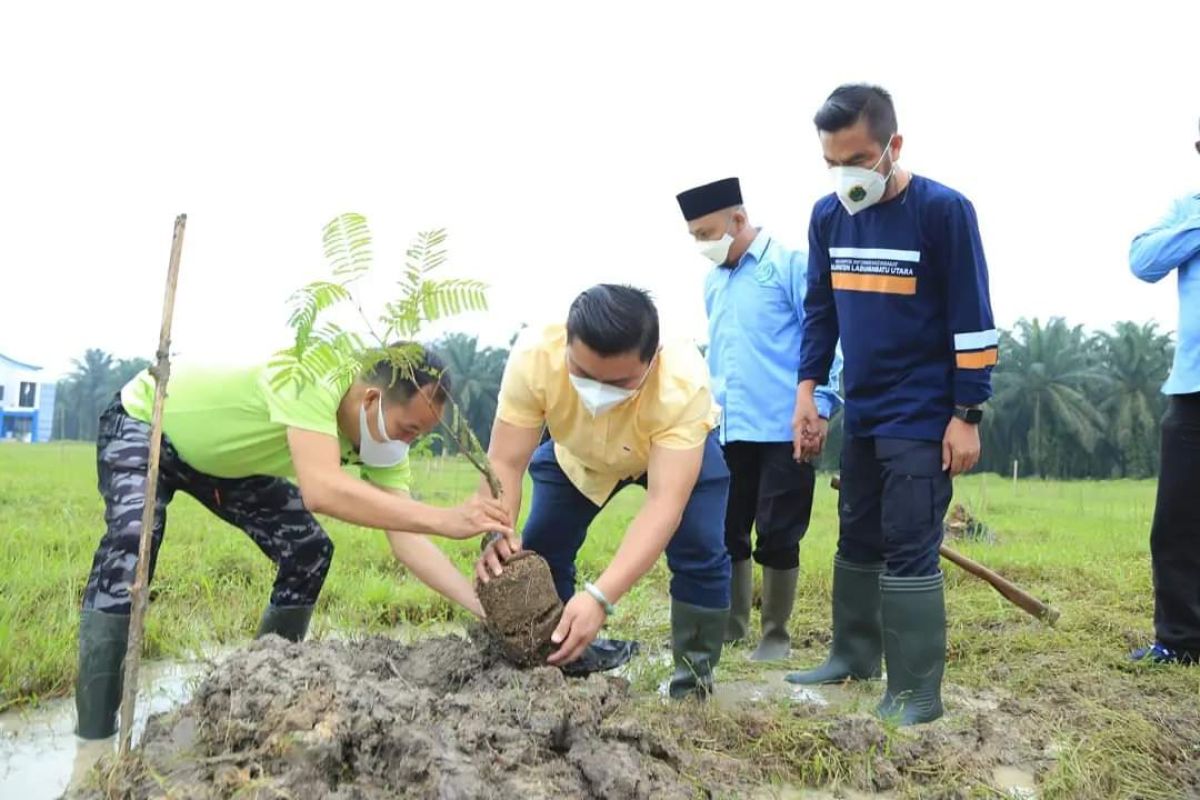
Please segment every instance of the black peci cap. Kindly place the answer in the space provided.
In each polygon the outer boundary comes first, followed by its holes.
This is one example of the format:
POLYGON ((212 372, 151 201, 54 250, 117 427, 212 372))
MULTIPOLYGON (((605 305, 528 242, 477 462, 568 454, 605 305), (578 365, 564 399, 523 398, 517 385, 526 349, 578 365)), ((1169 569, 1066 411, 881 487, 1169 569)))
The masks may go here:
POLYGON ((731 177, 687 190, 677 195, 677 200, 685 220, 691 221, 716 211, 742 204, 739 178, 731 177))

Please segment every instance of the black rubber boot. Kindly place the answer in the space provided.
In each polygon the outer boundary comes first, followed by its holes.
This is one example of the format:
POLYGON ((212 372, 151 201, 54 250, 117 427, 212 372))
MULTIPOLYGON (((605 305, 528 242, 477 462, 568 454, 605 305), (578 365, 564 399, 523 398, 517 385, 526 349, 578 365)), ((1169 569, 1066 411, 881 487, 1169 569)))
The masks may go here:
POLYGON ((732 563, 731 593, 731 606, 724 639, 725 643, 741 642, 748 634, 753 592, 753 562, 749 559, 732 563))
POLYGON ((122 692, 124 659, 127 647, 130 616, 104 613, 96 610, 81 611, 78 640, 79 646, 78 675, 75 696, 77 712, 76 734, 84 740, 100 740, 112 737, 117 731, 117 716, 122 692))
POLYGON ((763 638, 751 657, 752 661, 773 661, 785 659, 789 656, 791 642, 787 627, 794 605, 799 572, 799 567, 782 571, 764 567, 761 617, 763 638))
POLYGON ((713 671, 720 659, 730 609, 709 609, 696 606, 673 599, 671 605, 671 626, 672 652, 675 669, 669 684, 669 695, 674 700, 694 695, 704 700, 713 692, 713 671))
POLYGON ((946 657, 946 625, 943 576, 940 572, 933 576, 906 578, 885 576, 881 578, 881 589, 885 655, 887 668, 887 688, 876 714, 904 726, 930 722, 942 716, 943 710, 940 692, 946 657))
POLYGON ((279 606, 269 605, 263 615, 255 638, 261 638, 269 634, 275 634, 294 642, 302 641, 306 635, 313 612, 313 606, 279 606))
POLYGON ((832 595, 832 643, 830 653, 824 664, 810 671, 792 673, 786 676, 787 682, 809 685, 838 683, 848 680, 863 680, 878 679, 881 675, 883 644, 880 598, 880 580, 884 567, 883 563, 857 564, 835 556, 832 595))

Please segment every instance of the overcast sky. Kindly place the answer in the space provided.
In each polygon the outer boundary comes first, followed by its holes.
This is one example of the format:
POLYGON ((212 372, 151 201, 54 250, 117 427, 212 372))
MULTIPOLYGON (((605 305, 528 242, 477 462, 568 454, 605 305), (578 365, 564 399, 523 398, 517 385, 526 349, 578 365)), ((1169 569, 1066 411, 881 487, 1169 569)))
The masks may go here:
POLYGON ((879 82, 895 94, 907 168, 963 190, 979 210, 998 323, 1058 314, 1093 327, 1128 318, 1177 325, 1173 279, 1152 287, 1135 282, 1126 268, 1129 238, 1155 221, 1177 194, 1200 190, 1200 159, 1193 148, 1200 111, 1200 2, 1074 3, 932 3, 605 2, 441 2, 416 4, 308 3, 4 3, 0 21, 0 352, 59 372, 87 347, 149 357, 156 344, 172 221, 179 211, 189 215, 175 320, 174 349, 187 359, 247 361, 286 343, 284 300, 292 289, 322 272, 320 232, 328 219, 350 209, 369 216, 380 266, 399 266, 407 240, 419 229, 448 227, 451 261, 444 274, 488 279, 492 311, 455 324, 501 344, 521 322, 560 318, 575 293, 599 281, 634 282, 655 292, 668 332, 706 339, 701 290, 706 265, 690 244, 673 195, 697 183, 738 174, 752 220, 788 243, 804 245, 810 206, 830 186, 810 117, 831 89, 849 79, 879 82))

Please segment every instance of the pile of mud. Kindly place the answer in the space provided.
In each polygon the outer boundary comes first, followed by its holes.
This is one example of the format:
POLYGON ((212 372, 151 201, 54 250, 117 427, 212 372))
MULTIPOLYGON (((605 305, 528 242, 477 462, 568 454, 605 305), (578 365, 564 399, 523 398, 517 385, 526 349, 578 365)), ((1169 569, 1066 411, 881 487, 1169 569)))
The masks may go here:
POLYGON ((554 668, 516 669, 501 656, 498 647, 453 637, 429 639, 407 647, 387 638, 295 644, 271 636, 232 656, 200 685, 193 700, 179 710, 151 719, 135 759, 109 778, 108 795, 95 787, 72 793, 71 797, 128 797, 225 798, 234 796, 330 798, 440 797, 444 798, 689 798, 696 789, 681 773, 683 756, 675 747, 616 717, 628 689, 625 681, 593 674, 585 680, 568 678, 554 668))

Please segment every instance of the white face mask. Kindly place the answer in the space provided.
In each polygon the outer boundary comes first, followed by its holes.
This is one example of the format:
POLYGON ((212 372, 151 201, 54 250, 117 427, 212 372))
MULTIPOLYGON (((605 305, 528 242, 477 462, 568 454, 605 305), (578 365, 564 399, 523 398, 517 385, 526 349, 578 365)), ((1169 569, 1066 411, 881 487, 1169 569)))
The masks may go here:
POLYGON ((830 172, 838 199, 849 214, 853 215, 879 202, 886 190, 887 184, 895 169, 895 162, 886 177, 875 170, 891 150, 891 137, 880 158, 872 168, 845 166, 830 167, 830 172))
POLYGON ((653 364, 653 358, 636 389, 626 389, 568 373, 569 378, 572 385, 586 409, 594 416, 598 416, 632 397, 638 392, 645 381, 653 364))
POLYGON ((630 398, 636 390, 623 389, 572 374, 568 377, 585 407, 593 416, 597 416, 630 398))
POLYGON ((365 404, 360 407, 360 432, 359 455, 362 462, 366 466, 383 468, 392 467, 404 462, 408 458, 409 444, 401 440, 391 440, 387 436, 381 395, 378 404, 377 426, 383 439, 377 441, 367 425, 367 413, 365 404))
POLYGON ((725 233, 720 239, 714 240, 698 241, 695 243, 700 253, 711 261, 716 265, 724 264, 728 258, 730 250, 734 240, 730 233, 725 233))

